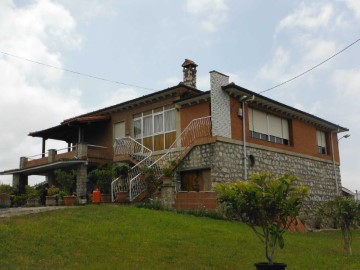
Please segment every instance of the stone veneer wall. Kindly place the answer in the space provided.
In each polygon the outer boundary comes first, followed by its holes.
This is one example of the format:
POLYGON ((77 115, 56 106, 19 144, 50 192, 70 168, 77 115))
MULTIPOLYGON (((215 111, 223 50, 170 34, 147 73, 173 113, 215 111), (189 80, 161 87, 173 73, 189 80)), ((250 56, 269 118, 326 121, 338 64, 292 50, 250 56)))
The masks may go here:
MULTIPOLYGON (((310 193, 310 197, 306 202, 304 208, 303 215, 311 217, 314 209, 323 201, 330 199, 336 195, 336 185, 333 173, 333 166, 331 162, 298 154, 280 150, 272 149, 268 147, 249 145, 247 148, 247 154, 255 156, 255 163, 253 167, 248 163, 248 171, 249 175, 256 172, 269 171, 279 175, 287 174, 296 176, 301 184, 309 185, 310 193)), ((212 184, 243 179, 243 146, 241 142, 234 141, 226 139, 219 139, 214 143, 197 146, 184 158, 182 163, 178 170, 187 170, 203 168, 207 167, 211 169, 211 180, 212 184)), ((340 170, 337 164, 335 169, 339 179, 339 186, 341 186, 340 181, 340 170)))
POLYGON ((211 99, 211 105, 212 127, 212 134, 215 136, 221 136, 231 138, 231 130, 230 107, 230 99, 229 95, 224 92, 221 87, 227 85, 229 82, 229 77, 220 73, 215 71, 210 71, 211 99))

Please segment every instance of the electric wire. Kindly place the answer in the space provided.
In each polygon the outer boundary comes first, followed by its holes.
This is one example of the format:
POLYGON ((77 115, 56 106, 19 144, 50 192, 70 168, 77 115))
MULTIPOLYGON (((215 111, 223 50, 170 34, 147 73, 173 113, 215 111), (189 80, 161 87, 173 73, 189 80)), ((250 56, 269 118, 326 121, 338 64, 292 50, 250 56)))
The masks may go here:
MULTIPOLYGON (((92 75, 87 74, 72 70, 64 68, 57 67, 49 64, 47 64, 30 59, 12 54, 2 51, 0 51, 1 54, 8 56, 26 61, 40 65, 75 74, 81 76, 89 77, 90 78, 104 81, 121 85, 143 89, 154 91, 156 91, 155 89, 144 87, 138 85, 130 84, 113 80, 108 79, 92 75)), ((360 38, 359 38, 341 50, 326 59, 318 64, 295 76, 270 88, 267 89, 259 92, 259 94, 261 94, 272 90, 292 81, 308 73, 318 67, 322 65, 338 55, 348 49, 355 44, 360 41, 360 38)))
POLYGON ((132 87, 148 90, 153 91, 158 91, 156 90, 151 88, 143 87, 138 85, 130 84, 113 80, 108 79, 92 75, 87 74, 72 70, 64 68, 62 68, 48 64, 47 64, 30 59, 12 54, 2 51, 0 51, 1 54, 15 58, 33 63, 47 67, 53 68, 59 70, 75 74, 81 76, 89 77, 90 78, 103 81, 117 84, 132 87))
POLYGON ((294 80, 302 76, 318 67, 327 62, 333 58, 346 50, 355 44, 360 41, 360 38, 359 38, 338 52, 329 57, 320 63, 301 73, 287 80, 272 87, 267 89, 260 92, 258 93, 261 94, 267 92, 281 86, 294 80))

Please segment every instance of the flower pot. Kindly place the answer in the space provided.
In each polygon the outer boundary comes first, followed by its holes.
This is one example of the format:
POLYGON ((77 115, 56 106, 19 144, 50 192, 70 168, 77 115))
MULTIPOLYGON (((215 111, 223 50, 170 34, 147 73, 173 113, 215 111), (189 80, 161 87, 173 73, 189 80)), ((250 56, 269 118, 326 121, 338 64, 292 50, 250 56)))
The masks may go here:
POLYGON ((287 265, 284 263, 276 263, 270 264, 266 262, 261 262, 259 263, 255 263, 256 269, 259 270, 285 270, 285 269, 287 265))
POLYGON ((36 199, 28 199, 26 205, 26 206, 31 207, 35 207, 40 205, 39 202, 39 198, 34 198, 36 199))
POLYGON ((101 202, 104 203, 110 203, 111 201, 111 194, 101 194, 101 202))
POLYGON ((74 206, 75 204, 76 197, 74 196, 64 196, 64 200, 65 206, 74 206))
POLYGON ((55 196, 46 196, 46 206, 53 206, 57 205, 57 197, 55 196))
POLYGON ((116 195, 116 202, 121 203, 129 202, 128 201, 128 192, 124 191, 120 191, 122 192, 117 192, 116 195))

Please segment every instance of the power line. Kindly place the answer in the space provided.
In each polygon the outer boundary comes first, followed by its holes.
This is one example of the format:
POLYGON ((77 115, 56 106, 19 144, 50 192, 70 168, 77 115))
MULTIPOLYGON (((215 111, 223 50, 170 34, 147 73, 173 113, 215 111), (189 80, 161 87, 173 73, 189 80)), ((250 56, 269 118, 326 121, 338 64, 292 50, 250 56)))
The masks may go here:
POLYGON ((260 94, 274 89, 294 80, 302 76, 316 68, 325 63, 333 58, 346 50, 355 44, 360 41, 360 38, 359 38, 338 52, 326 59, 320 63, 314 66, 298 75, 279 84, 267 89, 260 92, 258 93, 260 94))
POLYGON ((59 70, 75 74, 81 76, 89 77, 90 78, 104 81, 121 85, 143 89, 154 91, 158 91, 157 90, 150 88, 140 86, 132 84, 125 83, 113 80, 103 78, 87 74, 76 71, 58 67, 40 62, 30 59, 11 54, 3 51, 0 51, 0 53, 5 54, 3 55, 9 56, 15 58, 33 63, 47 67, 53 68, 59 70))

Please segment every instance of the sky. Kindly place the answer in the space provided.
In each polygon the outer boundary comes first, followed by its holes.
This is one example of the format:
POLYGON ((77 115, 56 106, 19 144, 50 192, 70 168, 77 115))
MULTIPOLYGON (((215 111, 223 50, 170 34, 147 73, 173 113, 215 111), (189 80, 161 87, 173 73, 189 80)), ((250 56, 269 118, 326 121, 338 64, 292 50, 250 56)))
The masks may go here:
MULTIPOLYGON (((173 86, 182 81, 182 63, 186 57, 198 63, 197 87, 206 92, 210 87, 209 71, 216 70, 230 76, 230 81, 258 93, 297 75, 328 58, 356 40, 360 38, 360 1, 356 0, 274 0, 270 1, 256 0, 154 0, 150 1, 138 0, 0 0, 0 71, 0 171, 18 168, 20 156, 31 156, 41 153, 41 139, 27 136, 29 132, 41 130, 60 124, 62 120, 173 86), (110 80, 98 80, 68 72, 61 69, 70 70, 110 80), (51 68, 14 57, 8 54, 47 64, 58 68, 51 68)), ((263 95, 317 116, 349 129, 350 138, 339 140, 340 148, 342 185, 353 191, 360 190, 359 176, 360 172, 358 153, 360 149, 356 140, 360 137, 360 62, 360 41, 329 61, 296 80, 267 92, 263 95)), ((46 149, 67 147, 64 143, 48 140, 46 149)), ((11 177, 0 175, 0 183, 11 183, 11 177)), ((30 177, 30 184, 40 181, 38 177, 30 177)))

